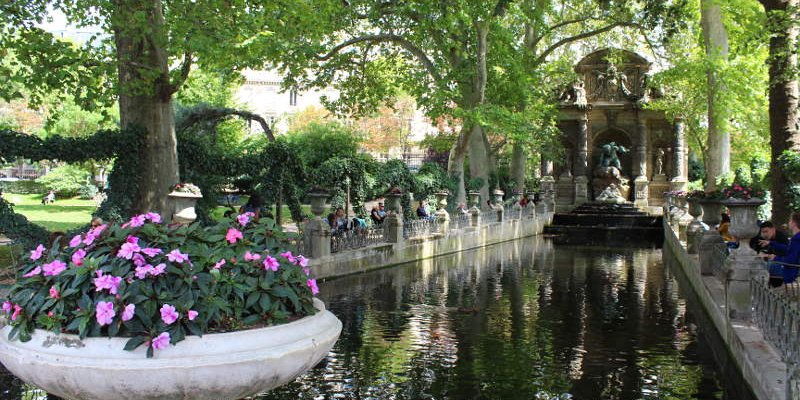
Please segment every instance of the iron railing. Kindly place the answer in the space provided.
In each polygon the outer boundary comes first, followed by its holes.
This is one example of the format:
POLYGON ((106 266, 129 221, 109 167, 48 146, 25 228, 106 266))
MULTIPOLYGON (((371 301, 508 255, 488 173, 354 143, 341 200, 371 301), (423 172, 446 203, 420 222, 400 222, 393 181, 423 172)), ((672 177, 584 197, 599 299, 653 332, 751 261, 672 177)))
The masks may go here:
POLYGON ((797 366, 800 361, 800 311, 798 307, 797 299, 792 297, 785 288, 770 288, 766 275, 751 277, 751 302, 753 310, 753 321, 760 329, 766 338, 779 352, 787 365, 797 366))
POLYGON ((482 212, 481 215, 481 224, 498 222, 498 214, 496 210, 492 209, 491 210, 487 210, 482 212))
POLYGON ((355 249, 377 244, 381 243, 386 241, 385 231, 383 227, 374 227, 365 229, 353 229, 345 231, 335 232, 331 237, 331 253, 336 253, 345 250, 355 249))
POLYGON ((471 226, 471 214, 467 213, 456 212, 450 221, 450 229, 462 229, 471 226))
POLYGON ((429 236, 437 231, 438 225, 435 219, 427 219, 409 220, 404 222, 403 233, 405 238, 409 238, 429 236))

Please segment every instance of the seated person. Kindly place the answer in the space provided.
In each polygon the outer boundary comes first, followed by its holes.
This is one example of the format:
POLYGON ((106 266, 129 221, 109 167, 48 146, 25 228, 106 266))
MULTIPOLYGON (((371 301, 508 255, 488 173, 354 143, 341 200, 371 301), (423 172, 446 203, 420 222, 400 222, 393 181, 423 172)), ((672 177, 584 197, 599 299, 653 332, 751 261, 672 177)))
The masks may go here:
POLYGON ((519 202, 520 206, 524 208, 525 206, 526 208, 529 203, 529 200, 527 195, 524 195, 522 199, 519 202))
POLYGON ((736 242, 737 239, 730 235, 729 231, 730 221, 731 223, 730 216, 726 213, 721 213, 722 218, 721 222, 717 228, 717 230, 720 234, 725 242, 736 242))
POLYGON ((367 229, 367 224, 365 216, 363 213, 361 213, 353 218, 352 221, 352 226, 354 231, 358 233, 362 233, 366 231, 367 229))
POLYGON ((243 214, 249 212, 254 213, 252 220, 257 223, 266 210, 264 209, 263 202, 260 195, 254 192, 249 198, 247 203, 239 208, 239 214, 243 214))
POLYGON ((457 208, 457 211, 461 214, 467 214, 469 213, 465 205, 466 204, 460 203, 457 208))
POLYGON ((425 206, 425 201, 423 200, 424 201, 420 201, 419 206, 416 211, 416 214, 419 219, 430 219, 431 217, 427 210, 425 206))
POLYGON ((798 273, 798 264, 800 264, 800 213, 793 213, 789 221, 789 226, 793 235, 788 246, 773 240, 769 242, 770 247, 777 253, 784 255, 769 254, 761 255, 765 260, 769 260, 767 267, 771 277, 781 277, 784 283, 790 283, 796 280, 798 273))
POLYGON ((750 247, 758 253, 784 255, 776 253, 774 248, 770 246, 770 242, 774 241, 785 246, 789 246, 789 239, 786 234, 776 228, 774 224, 770 221, 765 221, 760 226, 760 234, 750 240, 750 247))
MULTIPOLYGON (((381 215, 380 209, 378 205, 375 205, 371 210, 370 214, 370 218, 372 219, 374 225, 380 225, 384 222, 385 214, 381 215)), ((378 203, 381 204, 382 206, 382 203, 378 203)))

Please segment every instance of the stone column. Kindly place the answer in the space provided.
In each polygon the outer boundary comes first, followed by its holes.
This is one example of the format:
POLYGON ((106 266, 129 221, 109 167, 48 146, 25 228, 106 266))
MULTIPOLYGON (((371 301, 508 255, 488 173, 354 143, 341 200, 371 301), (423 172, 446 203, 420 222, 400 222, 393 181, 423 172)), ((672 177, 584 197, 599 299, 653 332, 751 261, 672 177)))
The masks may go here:
POLYGON ((306 240, 305 249, 310 258, 317 258, 327 256, 331 254, 331 229, 327 222, 321 218, 326 208, 326 201, 329 194, 318 188, 312 188, 307 195, 310 201, 311 207, 311 211, 315 216, 304 225, 304 239, 306 240))
POLYGON ((682 119, 678 118, 674 124, 674 175, 671 181, 671 186, 672 190, 686 190, 688 178, 688 172, 685 167, 686 150, 685 147, 685 127, 682 119))
POLYGON ((637 175, 634 181, 634 204, 638 207, 644 209, 648 206, 649 188, 649 181, 647 178, 647 166, 648 162, 647 151, 647 121, 643 119, 639 119, 637 114, 637 145, 636 149, 637 159, 637 175))
POLYGON ((578 126, 577 151, 574 168, 574 176, 586 176, 588 172, 588 120, 585 115, 578 118, 578 126))
POLYGON ((401 203, 402 193, 399 189, 393 188, 385 195, 391 213, 386 218, 384 222, 385 236, 388 243, 402 243, 404 239, 403 233, 404 223, 402 215, 402 210, 401 203))

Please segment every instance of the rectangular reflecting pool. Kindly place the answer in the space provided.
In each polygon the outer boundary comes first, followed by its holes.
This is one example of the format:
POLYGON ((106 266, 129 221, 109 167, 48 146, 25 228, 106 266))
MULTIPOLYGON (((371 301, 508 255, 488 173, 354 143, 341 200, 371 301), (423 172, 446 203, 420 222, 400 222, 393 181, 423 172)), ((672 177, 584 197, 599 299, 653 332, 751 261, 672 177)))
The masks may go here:
MULTIPOLYGON (((342 335, 329 356, 315 368, 283 388, 255 397, 259 399, 722 399, 748 400, 752 397, 735 374, 720 368, 686 301, 671 270, 664 265, 660 249, 647 249, 557 246, 545 238, 535 237, 320 283, 320 297, 344 324, 342 335)), ((46 394, 24 385, 0 368, 1 399, 43 399, 46 394)))

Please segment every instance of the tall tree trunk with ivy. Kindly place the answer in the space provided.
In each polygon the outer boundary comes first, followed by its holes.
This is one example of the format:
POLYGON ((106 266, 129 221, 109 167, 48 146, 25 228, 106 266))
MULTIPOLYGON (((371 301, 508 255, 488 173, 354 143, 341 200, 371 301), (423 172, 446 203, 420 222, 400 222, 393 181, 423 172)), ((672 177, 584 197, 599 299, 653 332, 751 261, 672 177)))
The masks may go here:
POLYGON ((526 166, 527 156, 525 147, 520 143, 514 143, 512 148, 511 169, 511 177, 515 184, 514 189, 521 192, 525 189, 525 184, 526 166))
POLYGON ((710 66, 706 72, 708 84, 708 122, 707 143, 708 155, 705 159, 707 175, 706 190, 716 190, 716 178, 722 176, 730 171, 730 134, 727 122, 727 115, 720 99, 726 95, 724 88, 718 78, 718 66, 723 65, 727 62, 729 51, 727 32, 722 20, 721 6, 717 0, 701 0, 701 22, 707 58, 710 66))
POLYGON ((176 89, 171 85, 167 53, 165 49, 167 38, 161 0, 116 0, 111 23, 113 28, 118 60, 120 121, 123 128, 137 126, 146 130, 144 149, 130 149, 141 154, 138 195, 131 201, 134 211, 141 212, 156 210, 167 212, 166 203, 170 186, 178 182, 178 163, 172 97, 176 89), (145 25, 128 23, 142 17, 147 19, 149 30, 139 29, 145 25))
MULTIPOLYGON (((796 76, 798 27, 797 16, 800 0, 759 0, 764 7, 767 15, 768 27, 771 33, 769 57, 768 61, 770 82, 768 95, 769 99, 770 142, 772 161, 776 160, 786 150, 800 151, 800 132, 798 116, 798 82, 796 76)), ((791 210, 784 190, 791 184, 775 161, 770 166, 773 220, 781 223, 787 220, 791 210)))

